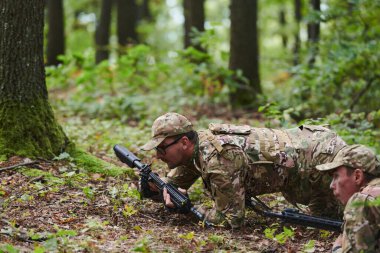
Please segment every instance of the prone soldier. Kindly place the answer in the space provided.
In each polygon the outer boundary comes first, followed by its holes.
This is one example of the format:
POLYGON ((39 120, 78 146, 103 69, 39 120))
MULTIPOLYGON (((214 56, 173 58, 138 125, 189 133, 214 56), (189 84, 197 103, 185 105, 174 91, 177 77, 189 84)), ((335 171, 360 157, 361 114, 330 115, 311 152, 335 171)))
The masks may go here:
MULTIPOLYGON (((140 149, 145 150, 156 150, 157 157, 167 164, 170 169, 166 181, 186 190, 201 176, 204 185, 214 202, 213 208, 198 207, 199 211, 204 214, 205 219, 214 224, 222 224, 235 228, 242 227, 244 220, 246 199, 254 196, 268 193, 281 192, 288 201, 294 204, 301 204, 308 205, 313 215, 336 217, 340 214, 340 207, 328 186, 331 178, 328 174, 317 171, 314 166, 331 162, 340 149, 346 146, 345 142, 335 133, 324 127, 304 125, 293 129, 282 130, 263 128, 254 128, 246 125, 240 126, 225 124, 210 124, 207 130, 194 131, 192 123, 185 116, 175 113, 166 113, 155 120, 152 127, 152 139, 140 149)), ((173 207, 169 195, 164 191, 163 196, 166 206, 173 207)))

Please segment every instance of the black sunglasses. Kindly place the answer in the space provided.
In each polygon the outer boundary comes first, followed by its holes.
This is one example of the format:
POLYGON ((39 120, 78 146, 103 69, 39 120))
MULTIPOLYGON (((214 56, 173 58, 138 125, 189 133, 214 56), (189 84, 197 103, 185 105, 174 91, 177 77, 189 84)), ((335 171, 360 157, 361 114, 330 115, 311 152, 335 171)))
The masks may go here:
POLYGON ((166 155, 166 149, 171 146, 177 143, 183 136, 180 136, 171 143, 165 146, 161 147, 156 147, 155 150, 162 155, 166 155))

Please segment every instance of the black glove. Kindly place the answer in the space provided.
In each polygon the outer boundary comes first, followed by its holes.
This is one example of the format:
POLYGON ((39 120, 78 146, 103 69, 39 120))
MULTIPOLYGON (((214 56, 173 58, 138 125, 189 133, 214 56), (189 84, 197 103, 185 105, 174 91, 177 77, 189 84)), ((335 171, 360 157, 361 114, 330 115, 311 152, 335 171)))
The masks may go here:
POLYGON ((142 175, 140 181, 139 188, 140 196, 143 198, 150 198, 159 194, 160 193, 151 190, 148 182, 151 182, 150 178, 144 175, 142 175))

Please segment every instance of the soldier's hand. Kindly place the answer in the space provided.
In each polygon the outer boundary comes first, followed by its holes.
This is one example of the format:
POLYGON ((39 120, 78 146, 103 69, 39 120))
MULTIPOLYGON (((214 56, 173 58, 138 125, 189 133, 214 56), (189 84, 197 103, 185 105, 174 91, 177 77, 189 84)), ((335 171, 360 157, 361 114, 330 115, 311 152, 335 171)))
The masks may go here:
MULTIPOLYGON (((168 193, 166 188, 164 188, 163 193, 163 197, 165 206, 167 206, 169 208, 175 208, 175 206, 171 200, 170 195, 168 193)), ((187 194, 187 191, 185 189, 179 188, 178 189, 179 191, 184 194, 187 194)))

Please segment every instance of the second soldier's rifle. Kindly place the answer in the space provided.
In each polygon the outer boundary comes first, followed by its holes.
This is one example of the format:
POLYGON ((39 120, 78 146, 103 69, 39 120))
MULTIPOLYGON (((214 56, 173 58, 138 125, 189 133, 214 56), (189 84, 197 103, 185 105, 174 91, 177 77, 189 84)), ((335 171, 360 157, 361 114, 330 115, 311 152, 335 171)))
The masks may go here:
POLYGON ((252 208, 256 212, 261 215, 268 217, 281 219, 281 221, 285 223, 293 224, 327 230, 341 232, 342 221, 331 219, 314 216, 309 215, 301 213, 297 209, 287 208, 279 213, 272 212, 271 209, 260 200, 256 196, 251 199, 246 199, 246 206, 252 208))
POLYGON ((156 185, 161 193, 165 187, 169 195, 177 210, 182 213, 186 213, 191 212, 208 227, 212 225, 209 222, 204 220, 204 215, 197 210, 191 203, 189 197, 185 195, 170 183, 166 183, 156 174, 151 171, 150 165, 141 163, 141 160, 126 148, 120 145, 115 145, 113 149, 116 155, 122 162, 126 164, 131 168, 138 168, 141 178, 141 186, 142 190, 148 192, 144 195, 150 195, 149 191, 148 180, 152 182, 156 185))

